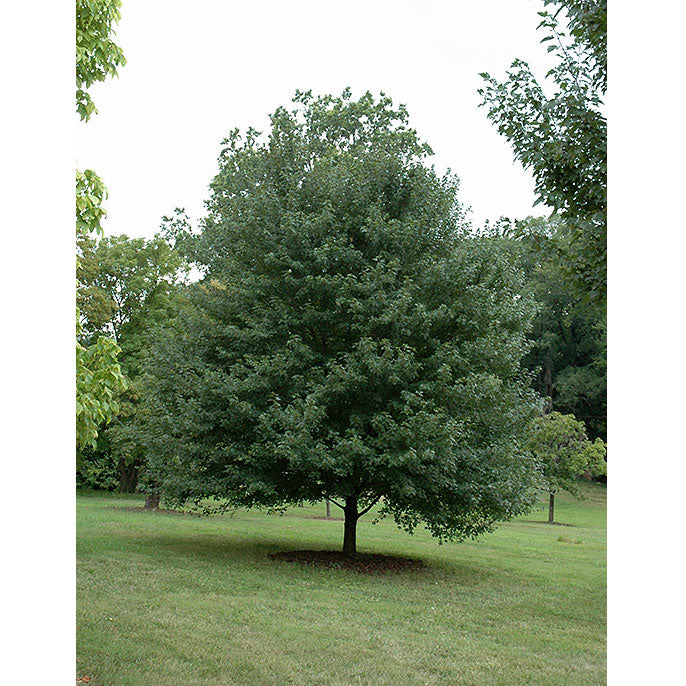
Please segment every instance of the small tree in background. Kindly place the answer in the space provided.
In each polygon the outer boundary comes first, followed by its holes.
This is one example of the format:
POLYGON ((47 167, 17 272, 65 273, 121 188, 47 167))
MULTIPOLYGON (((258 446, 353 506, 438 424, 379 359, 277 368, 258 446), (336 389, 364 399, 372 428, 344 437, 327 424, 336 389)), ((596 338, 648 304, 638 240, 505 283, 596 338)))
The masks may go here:
POLYGON ((340 98, 297 93, 294 109, 279 108, 271 117, 271 133, 266 141, 255 130, 231 134, 222 151, 203 230, 192 248, 206 278, 190 289, 195 309, 182 317, 174 333, 161 337, 152 350, 145 387, 148 409, 145 430, 151 471, 169 502, 179 504, 215 498, 228 506, 276 508, 327 499, 342 509, 345 517, 343 552, 355 554, 357 520, 377 503, 409 532, 422 522, 438 539, 474 538, 531 506, 535 468, 521 441, 536 406, 528 378, 520 366, 534 309, 532 299, 522 295, 521 274, 494 244, 469 235, 456 194, 458 181, 451 175, 440 177, 425 161, 431 150, 408 125, 407 111, 383 96, 377 101, 368 93, 355 102, 347 90, 340 98))
POLYGON ((554 523, 554 507, 555 495, 560 489, 578 497, 580 493, 578 478, 583 475, 589 473, 595 477, 606 473, 606 448, 604 442, 599 438, 592 442, 588 440, 583 422, 576 420, 573 415, 563 415, 557 411, 532 420, 529 433, 529 448, 540 464, 545 489, 549 495, 549 512, 548 523, 554 523))

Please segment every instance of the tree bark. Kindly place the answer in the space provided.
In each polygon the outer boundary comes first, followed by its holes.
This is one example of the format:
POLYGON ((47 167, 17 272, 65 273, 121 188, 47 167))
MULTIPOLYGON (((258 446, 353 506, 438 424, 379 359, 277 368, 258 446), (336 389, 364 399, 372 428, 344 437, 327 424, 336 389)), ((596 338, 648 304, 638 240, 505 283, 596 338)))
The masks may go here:
POLYGON ((552 524, 553 522, 554 524, 554 500, 555 496, 552 492, 549 495, 549 506, 548 523, 552 524))
POLYGON ((344 535, 343 552, 345 555, 354 556, 356 553, 356 527, 358 518, 357 501, 357 497, 346 497, 344 512, 345 517, 344 526, 344 535))
POLYGON ((144 507, 147 509, 159 509, 160 497, 160 493, 151 493, 147 495, 144 507))
POLYGON ((552 371, 550 359, 547 356, 544 365, 543 379, 545 398, 545 404, 544 413, 547 414, 551 413, 553 409, 552 396, 553 389, 552 380, 552 371))
POLYGON ((139 472, 139 465, 135 463, 128 466, 122 457, 118 460, 119 483, 119 492, 124 493, 134 493, 137 487, 139 472))
POLYGON ((325 498, 326 508, 326 518, 330 518, 330 502, 328 498, 326 500, 325 498))

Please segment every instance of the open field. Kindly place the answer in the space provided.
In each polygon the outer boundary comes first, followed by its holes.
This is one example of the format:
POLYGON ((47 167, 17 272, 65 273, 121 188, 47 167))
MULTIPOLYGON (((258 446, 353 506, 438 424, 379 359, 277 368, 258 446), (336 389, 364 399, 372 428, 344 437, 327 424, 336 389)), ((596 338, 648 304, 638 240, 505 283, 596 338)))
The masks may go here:
POLYGON ((373 526, 371 512, 359 521, 358 551, 421 558, 428 568, 380 575, 363 575, 344 570, 313 568, 269 559, 270 552, 304 549, 338 549, 342 543, 343 523, 312 518, 325 515, 324 505, 292 509, 283 517, 247 511, 210 517, 129 511, 143 504, 143 497, 84 494, 77 496, 77 676, 89 675, 91 684, 106 686, 150 684, 155 686, 228 685, 356 685, 470 684, 475 686, 528 684, 588 686, 605 683, 606 575, 606 489, 602 485, 585 485, 586 500, 579 502, 564 494, 556 497, 556 520, 573 526, 546 525, 543 508, 476 541, 439 546, 423 529, 410 536, 396 528, 390 519, 373 526))

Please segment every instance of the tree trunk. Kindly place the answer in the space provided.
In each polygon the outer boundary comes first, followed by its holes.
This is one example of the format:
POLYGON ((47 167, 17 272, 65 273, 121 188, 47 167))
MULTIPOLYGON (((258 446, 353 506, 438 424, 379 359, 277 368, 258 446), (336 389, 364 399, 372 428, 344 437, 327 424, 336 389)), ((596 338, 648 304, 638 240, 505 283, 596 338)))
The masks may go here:
POLYGON ((353 556, 356 554, 356 526, 358 517, 357 502, 357 497, 347 497, 345 502, 344 515, 345 513, 344 530, 343 554, 353 556))
POLYGON ((326 518, 330 518, 330 502, 328 498, 326 500, 325 498, 326 508, 326 518))
POLYGON ((544 367, 543 378, 545 397, 545 404, 544 413, 547 414, 551 413, 553 409, 552 398, 553 387, 552 382, 552 371, 550 359, 546 356, 544 367))
POLYGON ((553 522, 554 524, 554 502, 555 496, 553 493, 549 493, 549 506, 548 523, 552 524, 553 522))
POLYGON ((151 493, 147 495, 145 503, 145 509, 158 509, 160 501, 160 493, 151 493))
POLYGON ((134 493, 137 487, 139 472, 139 465, 135 463, 127 465, 123 458, 119 458, 118 464, 119 482, 119 492, 124 493, 134 493))

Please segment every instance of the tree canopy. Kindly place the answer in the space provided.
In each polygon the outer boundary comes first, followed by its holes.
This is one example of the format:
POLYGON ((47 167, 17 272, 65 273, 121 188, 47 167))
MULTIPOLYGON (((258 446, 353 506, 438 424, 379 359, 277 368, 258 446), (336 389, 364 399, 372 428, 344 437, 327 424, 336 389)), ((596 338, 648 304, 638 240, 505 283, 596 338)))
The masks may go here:
POLYGON ((603 99, 607 82, 606 0, 546 0, 545 4, 556 7, 554 12, 541 12, 539 28, 546 32, 541 42, 557 57, 557 65, 546 74, 546 83, 539 83, 527 63, 517 59, 513 62, 504 81, 499 81, 486 73, 481 74, 486 84, 479 91, 488 110, 488 116, 512 145, 517 159, 533 172, 538 200, 560 214, 571 237, 560 256, 577 291, 592 301, 603 304, 606 299, 607 131, 603 99), (562 28, 563 9, 566 13, 568 30, 562 28), (552 94, 546 95, 547 85, 552 87, 552 94))
POLYGON ((228 506, 279 506, 328 498, 345 510, 344 552, 354 553, 356 520, 376 503, 409 532, 422 521, 439 540, 475 536, 529 508, 533 497, 533 466, 522 444, 524 429, 535 412, 534 394, 520 365, 534 311, 532 298, 522 295, 522 275, 494 244, 468 235, 453 175, 439 176, 426 162, 431 150, 409 126, 407 112, 383 95, 377 101, 368 93, 355 101, 347 89, 340 98, 297 92, 292 109, 281 107, 272 114, 270 134, 234 131, 224 142, 203 228, 192 249, 206 276, 190 290, 194 309, 181 317, 176 332, 159 338, 149 362, 146 389, 150 467, 171 503, 217 498, 228 506))

